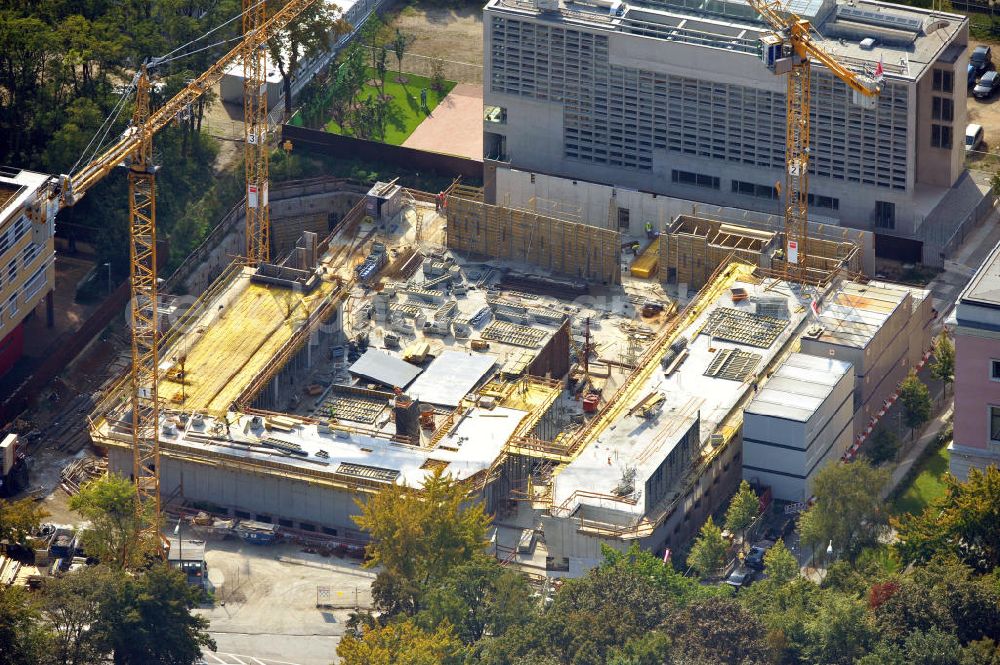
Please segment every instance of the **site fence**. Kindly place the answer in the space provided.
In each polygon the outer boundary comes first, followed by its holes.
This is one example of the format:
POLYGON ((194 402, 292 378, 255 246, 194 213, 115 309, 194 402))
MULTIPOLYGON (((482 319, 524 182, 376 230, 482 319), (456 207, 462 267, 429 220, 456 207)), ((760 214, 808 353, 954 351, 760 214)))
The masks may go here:
MULTIPOLYGON (((413 53, 405 53, 401 65, 402 75, 411 74, 432 78, 436 67, 440 67, 441 72, 445 79, 461 83, 481 84, 483 80, 483 65, 480 64, 449 60, 436 57, 413 53)), ((391 51, 388 63, 390 71, 387 78, 393 82, 398 74, 397 67, 398 63, 391 51)), ((371 52, 370 47, 363 47, 367 54, 371 52)))

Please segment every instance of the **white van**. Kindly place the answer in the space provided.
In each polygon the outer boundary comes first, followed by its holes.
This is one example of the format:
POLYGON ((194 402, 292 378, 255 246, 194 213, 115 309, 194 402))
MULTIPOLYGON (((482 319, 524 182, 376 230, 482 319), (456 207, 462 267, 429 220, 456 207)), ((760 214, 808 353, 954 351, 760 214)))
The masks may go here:
POLYGON ((978 124, 969 124, 967 127, 965 137, 965 148, 966 152, 979 150, 983 147, 984 141, 984 130, 982 126, 978 124))

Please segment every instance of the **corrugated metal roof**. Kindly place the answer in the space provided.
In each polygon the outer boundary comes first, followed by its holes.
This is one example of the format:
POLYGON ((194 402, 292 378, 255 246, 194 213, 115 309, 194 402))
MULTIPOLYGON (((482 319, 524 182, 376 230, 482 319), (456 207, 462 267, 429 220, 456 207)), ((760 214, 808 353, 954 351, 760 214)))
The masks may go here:
POLYGON ((421 373, 421 369, 400 359, 375 349, 369 349, 348 369, 351 373, 389 387, 405 388, 421 373))
POLYGON ((745 409, 745 413, 805 422, 812 416, 830 394, 836 384, 853 367, 850 363, 840 360, 798 353, 789 356, 745 409))

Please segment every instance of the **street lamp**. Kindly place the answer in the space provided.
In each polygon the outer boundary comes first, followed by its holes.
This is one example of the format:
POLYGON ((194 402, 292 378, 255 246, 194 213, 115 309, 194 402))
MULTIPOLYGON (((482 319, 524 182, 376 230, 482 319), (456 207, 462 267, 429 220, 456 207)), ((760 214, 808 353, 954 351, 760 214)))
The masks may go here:
POLYGON ((186 578, 187 572, 184 566, 183 553, 183 542, 181 534, 181 527, 183 516, 179 516, 173 533, 178 542, 178 561, 181 569, 184 573, 186 578))
POLYGON ((106 262, 102 265, 107 268, 108 293, 110 296, 112 284, 111 271, 111 262, 106 262))

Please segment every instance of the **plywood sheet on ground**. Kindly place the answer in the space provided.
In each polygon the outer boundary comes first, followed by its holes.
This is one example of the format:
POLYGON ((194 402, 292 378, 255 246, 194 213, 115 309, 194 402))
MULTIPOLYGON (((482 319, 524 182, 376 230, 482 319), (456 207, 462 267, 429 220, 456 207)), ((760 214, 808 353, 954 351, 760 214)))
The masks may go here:
POLYGON ((405 147, 460 156, 480 161, 483 157, 483 93, 481 85, 467 84, 458 84, 435 108, 432 115, 426 118, 403 143, 405 147))
POLYGON ((205 319, 197 324, 194 335, 177 342, 163 359, 186 355, 184 397, 181 403, 181 384, 175 380, 165 379, 160 381, 159 394, 161 399, 174 406, 187 409, 224 413, 251 381, 291 338, 308 316, 335 287, 334 283, 323 281, 310 295, 276 287, 250 283, 248 275, 243 275, 229 287, 228 293, 239 292, 220 311, 214 302, 205 319))

